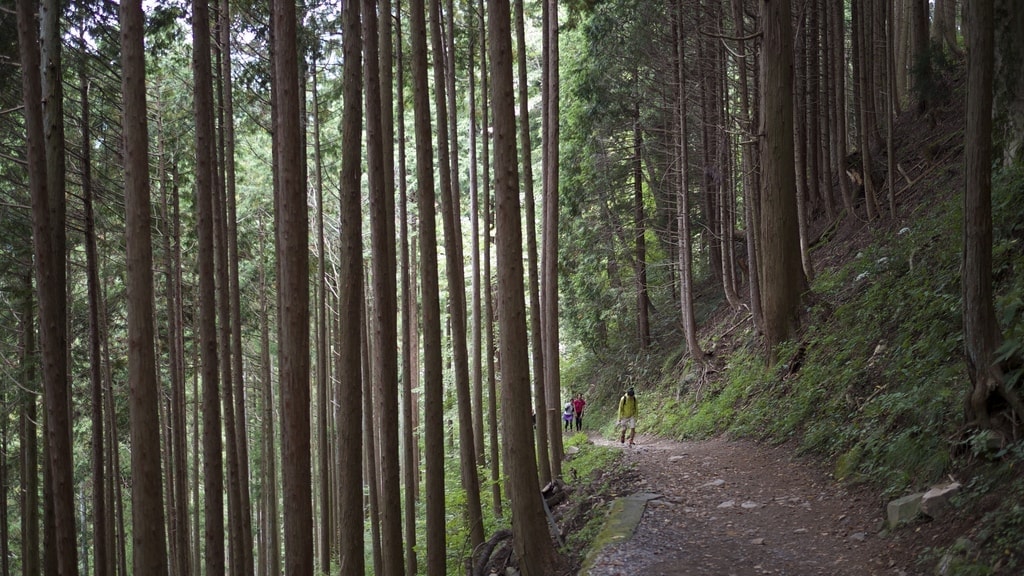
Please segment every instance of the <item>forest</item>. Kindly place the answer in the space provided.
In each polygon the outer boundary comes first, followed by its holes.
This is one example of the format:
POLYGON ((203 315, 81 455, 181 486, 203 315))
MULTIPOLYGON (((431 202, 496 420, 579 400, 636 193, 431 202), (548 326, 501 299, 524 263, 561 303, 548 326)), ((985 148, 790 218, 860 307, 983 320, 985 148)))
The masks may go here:
MULTIPOLYGON (((855 233, 909 235, 942 195, 927 186, 956 168, 957 227, 952 305, 956 347, 947 351, 966 376, 943 400, 961 409, 955 425, 1004 448, 1024 433, 1024 327, 1018 265, 1024 217, 1019 188, 1004 202, 992 186, 1024 170, 1024 14, 1017 0, 304 0, 120 0, 0 0, 0 505, 0 575, 486 574, 488 556, 505 540, 519 575, 572 574, 580 552, 566 547, 540 489, 571 482, 559 414, 569 396, 615 397, 628 383, 655 395, 655 371, 673 375, 663 397, 714 402, 715 376, 728 370, 719 320, 748 335, 752 364, 798 371, 827 288, 840 284, 823 253, 855 233)), ((699 413, 680 407, 673 418, 699 423, 699 413)), ((921 240, 921 251, 951 234, 947 229, 921 240)), ((811 433, 817 415, 791 411, 811 433)))

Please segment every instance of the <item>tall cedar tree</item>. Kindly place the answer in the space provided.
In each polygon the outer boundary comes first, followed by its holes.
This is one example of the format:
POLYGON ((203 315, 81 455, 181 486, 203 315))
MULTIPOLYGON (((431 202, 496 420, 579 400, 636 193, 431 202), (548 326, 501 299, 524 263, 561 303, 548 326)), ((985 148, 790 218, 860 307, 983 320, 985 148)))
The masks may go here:
POLYGON ((205 522, 205 573, 216 576, 225 574, 223 499, 224 488, 217 344, 215 306, 213 203, 215 167, 213 145, 212 87, 209 14, 208 0, 194 0, 193 5, 193 68, 195 92, 194 105, 195 110, 196 186, 198 221, 199 314, 202 385, 203 439, 203 483, 205 522))
POLYGON ((412 56, 417 179, 420 188, 418 202, 420 229, 420 265, 422 300, 423 349, 423 372, 425 396, 424 419, 426 474, 426 530, 427 576, 442 576, 446 569, 445 530, 443 418, 443 385, 435 203, 436 198, 433 175, 433 157, 429 105, 427 50, 427 34, 423 0, 410 0, 410 24, 412 56))
POLYGON ((54 530, 55 550, 46 550, 46 556, 62 574, 73 576, 78 574, 75 533, 70 410, 70 396, 67 361, 65 227, 63 113, 61 103, 60 36, 57 25, 59 13, 57 1, 48 0, 42 14, 42 37, 36 22, 37 4, 31 0, 19 0, 16 5, 22 72, 23 96, 27 141, 27 162, 31 200, 36 282, 39 306, 40 343, 45 407, 45 454, 44 487, 49 496, 44 502, 54 515, 53 522, 43 522, 54 530), (41 56, 46 68, 41 68, 41 56))
POLYGON ((526 322, 520 200, 512 62, 510 6, 508 0, 491 0, 488 13, 488 42, 492 71, 492 101, 494 125, 495 215, 498 280, 500 352, 502 360, 502 420, 509 476, 508 483, 513 510, 512 521, 515 549, 523 576, 538 576, 555 573, 557 565, 557 556, 547 528, 542 502, 537 493, 537 470, 531 421, 529 355, 526 322))
POLYGON ((91 166, 90 85, 83 56, 80 66, 80 81, 82 144, 82 190, 85 221, 85 239, 88 308, 89 320, 89 375, 91 388, 93 505, 94 560, 96 576, 107 576, 109 565, 109 548, 107 540, 107 514, 103 422, 103 388, 100 334, 100 284, 93 197, 94 193, 91 166))
MULTIPOLYGON (((558 204, 559 170, 559 79, 558 0, 544 0, 543 20, 544 36, 544 63, 542 84, 544 117, 542 122, 544 163, 543 220, 542 294, 543 334, 546 398, 548 406, 561 406, 560 393, 559 323, 558 278, 558 234, 559 208, 558 204)), ((562 434, 550 434, 552 477, 561 477, 561 463, 563 452, 562 434)), ((549 430, 557 430, 559 413, 553 409, 549 411, 549 430)))
POLYGON ((230 332, 227 336, 230 344, 231 381, 225 380, 225 387, 231 387, 234 404, 233 410, 235 426, 235 448, 237 455, 238 491, 240 514, 241 569, 246 576, 251 576, 255 573, 249 482, 249 463, 247 439, 241 327, 241 308, 239 282, 239 261, 235 175, 235 142, 232 55, 232 17, 228 0, 220 0, 219 16, 220 20, 221 69, 223 122, 222 126, 223 138, 224 170, 225 248, 227 275, 227 285, 225 289, 228 295, 230 332))
POLYGON ((285 552, 285 573, 296 576, 310 576, 313 572, 312 505, 310 439, 310 393, 308 259, 308 227, 306 189, 303 174, 303 144, 300 131, 300 121, 296 7, 293 2, 278 0, 273 3, 275 45, 274 88, 277 92, 278 116, 274 136, 278 143, 278 162, 279 185, 276 191, 278 220, 277 247, 280 294, 279 333, 279 379, 281 390, 282 452, 285 552))
POLYGON ((141 0, 126 0, 120 4, 122 63, 123 123, 125 186, 128 316, 128 375, 131 388, 129 408, 132 449, 133 571, 137 574, 167 575, 167 562, 161 472, 159 428, 152 423, 158 422, 159 387, 156 374, 152 245, 144 45, 144 21, 141 0))
MULTIPOLYGON (((401 31, 401 1, 396 3, 395 19, 395 34, 399 41, 395 43, 396 53, 398 96, 397 100, 398 134, 399 200, 397 208, 400 231, 401 284, 402 358, 402 405, 401 413, 402 425, 404 505, 405 565, 406 574, 413 575, 418 571, 415 552, 416 536, 416 500, 417 496, 418 462, 416 451, 416 439, 414 434, 413 385, 415 333, 414 297, 411 287, 408 207, 408 192, 406 158, 406 137, 404 83, 405 64, 401 31)), ((381 20, 381 26, 390 28, 391 21, 389 8, 381 11, 390 16, 381 20)), ((384 6, 390 6, 390 0, 384 0, 384 6)))
POLYGON ((1001 396, 1018 416, 1024 413, 1024 407, 1014 390, 1005 385, 1001 366, 993 359, 1002 339, 993 303, 992 280, 992 245, 993 241, 991 191, 992 135, 992 109, 994 66, 994 33, 993 0, 977 0, 971 4, 968 59, 968 91, 966 115, 964 175, 965 179, 962 264, 963 274, 963 313, 965 354, 972 386, 968 404, 968 414, 980 428, 993 428, 990 397, 995 394, 1001 396))
POLYGON ((459 246, 462 242, 456 223, 459 209, 456 203, 452 170, 452 157, 457 156, 458 151, 450 152, 449 131, 443 129, 449 125, 445 97, 445 82, 442 43, 440 0, 429 0, 431 49, 433 57, 435 100, 435 112, 439 128, 436 132, 437 140, 440 203, 444 237, 448 288, 453 371, 456 388, 462 485, 466 495, 465 514, 470 533, 470 546, 473 550, 484 541, 483 523, 479 497, 479 484, 475 457, 468 363, 466 305, 464 266, 459 246))
POLYGON ((377 418, 380 452, 377 457, 380 464, 380 505, 383 572, 384 576, 394 576, 404 573, 402 543, 399 458, 398 449, 398 419, 390 416, 398 413, 398 381, 397 334, 397 307, 395 277, 396 272, 393 204, 388 202, 385 178, 382 107, 382 97, 379 54, 379 30, 376 0, 363 0, 363 26, 365 82, 367 155, 371 229, 373 318, 372 331, 374 395, 379 404, 381 418, 377 418))
POLYGON ((531 345, 534 386, 534 418, 537 428, 537 451, 541 485, 545 485, 552 480, 549 446, 549 435, 554 434, 554 429, 549 430, 548 407, 544 382, 544 372, 537 239, 531 134, 530 122, 524 11, 523 0, 515 0, 514 12, 517 53, 517 70, 519 137, 519 145, 523 174, 522 173, 526 231, 531 345))
POLYGON ((341 330, 338 356, 339 395, 347 401, 341 403, 338 423, 340 468, 337 477, 340 488, 338 525, 341 531, 339 546, 340 574, 362 574, 365 570, 363 524, 363 487, 361 407, 358 399, 361 395, 361 322, 363 294, 362 229, 360 190, 362 111, 361 98, 363 79, 361 59, 360 2, 352 1, 347 4, 343 18, 343 53, 346 64, 343 74, 344 101, 342 114, 341 185, 340 207, 341 253, 339 300, 341 330))
POLYGON ((696 336, 696 323, 693 304, 692 237, 690 222, 688 128, 687 116, 688 112, 686 93, 687 76, 686 72, 683 0, 677 0, 676 9, 677 21, 675 27, 676 34, 678 105, 677 103, 678 117, 679 175, 677 209, 677 228, 679 235, 680 304, 684 331, 688 349, 692 358, 699 362, 703 362, 703 354, 696 336))
POLYGON ((762 103, 762 133, 763 183, 761 200, 762 278, 762 292, 765 334, 771 357, 779 344, 793 334, 798 326, 801 295, 806 285, 800 261, 794 174, 792 64, 793 60, 790 0, 761 0, 763 38, 761 75, 762 103))

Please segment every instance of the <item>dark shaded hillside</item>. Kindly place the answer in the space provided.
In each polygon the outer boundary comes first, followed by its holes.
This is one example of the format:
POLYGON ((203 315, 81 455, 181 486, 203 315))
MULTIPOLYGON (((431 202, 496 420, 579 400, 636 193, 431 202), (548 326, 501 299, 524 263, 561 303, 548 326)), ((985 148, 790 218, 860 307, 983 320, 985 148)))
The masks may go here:
MULTIPOLYGON (((964 486, 951 519, 944 519, 936 541, 921 545, 934 551, 922 561, 934 564, 948 547, 956 547, 955 570, 948 573, 1020 574, 1024 559, 1024 443, 1011 435, 979 431, 963 418, 963 401, 971 387, 964 365, 959 272, 961 254, 964 84, 959 70, 948 69, 938 84, 940 96, 926 115, 903 113, 895 125, 897 217, 868 222, 863 219, 863 192, 858 197, 859 216, 831 222, 816 212, 811 237, 816 276, 806 296, 800 336, 783 345, 777 365, 766 366, 761 341, 751 324, 749 311, 728 309, 713 286, 703 286, 696 308, 713 311, 701 319, 700 340, 710 359, 703 369, 686 356, 682 336, 665 331, 655 352, 624 359, 589 360, 576 368, 570 387, 587 390, 610 405, 626 381, 637 385, 650 416, 641 420, 641 431, 678 438, 699 438, 722 434, 788 444, 800 452, 816 455, 838 480, 866 484, 877 495, 880 514, 888 500, 953 477, 964 486)), ((993 267, 996 307, 1011 363, 1007 382, 1021 390, 1021 366, 1012 362, 1024 345, 1024 249, 1024 171, 998 167, 994 173, 993 200, 994 239, 993 267)), ((885 182, 885 148, 876 151, 875 182, 885 182)), ((892 537, 914 537, 914 527, 897 528, 892 537)))

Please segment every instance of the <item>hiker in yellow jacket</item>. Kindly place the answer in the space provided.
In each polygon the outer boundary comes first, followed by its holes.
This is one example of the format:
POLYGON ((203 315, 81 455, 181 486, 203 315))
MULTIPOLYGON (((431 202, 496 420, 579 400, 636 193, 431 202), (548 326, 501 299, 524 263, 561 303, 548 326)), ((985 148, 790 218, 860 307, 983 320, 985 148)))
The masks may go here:
POLYGON ((622 429, 620 436, 620 443, 625 443, 627 428, 629 432, 629 445, 633 447, 634 443, 636 422, 638 413, 637 402, 635 395, 634 388, 630 387, 627 391, 621 398, 618 405, 618 421, 617 426, 622 429))

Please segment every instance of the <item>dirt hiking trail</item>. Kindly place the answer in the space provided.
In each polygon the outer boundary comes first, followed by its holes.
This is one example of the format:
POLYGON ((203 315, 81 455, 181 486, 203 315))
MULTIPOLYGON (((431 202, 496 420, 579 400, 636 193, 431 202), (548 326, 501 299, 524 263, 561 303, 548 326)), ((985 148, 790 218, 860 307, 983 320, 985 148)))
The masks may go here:
POLYGON ((913 576, 932 572, 915 561, 923 540, 940 539, 938 526, 908 527, 891 534, 881 533, 884 506, 876 494, 864 489, 838 484, 822 471, 820 465, 794 455, 790 448, 769 446, 746 441, 720 439, 692 442, 680 442, 639 436, 634 448, 594 435, 593 442, 624 449, 627 464, 633 465, 639 477, 635 486, 624 486, 622 496, 639 495, 640 505, 633 505, 639 524, 610 538, 587 558, 581 576, 795 575, 864 576, 870 575, 913 576))

